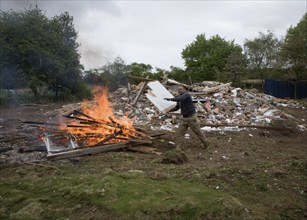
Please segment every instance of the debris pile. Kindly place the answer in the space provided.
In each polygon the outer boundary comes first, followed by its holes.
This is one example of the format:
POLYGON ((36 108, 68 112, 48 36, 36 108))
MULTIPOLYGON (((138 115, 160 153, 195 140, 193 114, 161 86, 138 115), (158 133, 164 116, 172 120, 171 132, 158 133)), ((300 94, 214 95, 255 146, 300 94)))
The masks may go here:
MULTIPOLYGON (((106 96, 100 96, 103 100, 97 104, 96 100, 89 102, 75 103, 64 105, 59 109, 48 112, 42 112, 41 116, 47 117, 48 120, 38 122, 36 118, 30 118, 34 121, 22 121, 18 119, 0 119, 1 127, 7 130, 0 135, 0 143, 5 143, 6 147, 1 147, 3 162, 13 157, 17 161, 33 161, 40 160, 46 156, 45 151, 51 157, 55 157, 59 159, 123 148, 133 151, 159 154, 150 145, 156 137, 164 134, 162 130, 174 130, 178 127, 180 112, 167 113, 166 109, 171 108, 162 103, 166 96, 176 96, 178 86, 185 86, 191 95, 195 104, 202 129, 208 131, 217 130, 222 127, 226 130, 238 130, 242 128, 251 128, 280 130, 284 131, 293 129, 306 130, 306 122, 302 119, 298 119, 282 110, 284 108, 305 108, 302 104, 293 100, 279 99, 272 96, 254 91, 231 87, 230 83, 224 83, 208 81, 191 85, 185 85, 174 80, 165 78, 161 82, 148 79, 140 78, 142 82, 137 85, 128 85, 120 88, 106 96), (36 154, 17 157, 17 153, 29 153, 36 152, 36 154), (54 146, 61 142, 60 147, 54 146), (15 137, 11 136, 13 130, 15 137)), ((167 102, 168 105, 174 105, 174 102, 167 102)))
MULTIPOLYGON (((170 79, 164 79, 163 84, 175 97, 177 85, 183 85, 187 87, 195 103, 198 117, 202 123, 208 126, 226 125, 243 126, 275 126, 277 125, 285 127, 289 126, 290 121, 296 121, 304 124, 298 125, 298 128, 305 129, 304 121, 300 121, 292 116, 282 111, 277 107, 304 108, 303 106, 294 100, 281 99, 265 94, 256 92, 252 90, 244 90, 240 88, 231 87, 230 83, 223 84, 219 82, 205 81, 191 86, 183 84, 170 79)), ((176 120, 169 115, 178 113, 169 113, 165 115, 144 96, 146 95, 139 95, 141 90, 143 94, 147 92, 143 87, 146 82, 142 82, 138 86, 122 87, 113 93, 111 98, 113 105, 116 110, 115 114, 120 115, 129 114, 129 117, 133 119, 135 124, 146 124, 150 121, 153 129, 168 130, 173 130, 177 125, 176 120), (136 103, 136 98, 138 98, 136 103)))

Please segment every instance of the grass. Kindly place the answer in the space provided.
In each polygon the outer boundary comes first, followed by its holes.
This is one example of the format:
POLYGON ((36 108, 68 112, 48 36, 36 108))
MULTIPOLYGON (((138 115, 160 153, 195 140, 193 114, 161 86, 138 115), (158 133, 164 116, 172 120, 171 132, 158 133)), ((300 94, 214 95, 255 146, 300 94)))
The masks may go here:
POLYGON ((201 183, 188 181, 180 179, 168 178, 161 180, 156 180, 149 177, 140 172, 128 172, 122 173, 105 169, 95 173, 80 173, 75 167, 70 164, 60 164, 60 170, 54 171, 51 169, 26 166, 11 168, 10 172, 5 172, 6 177, 0 184, 0 193, 1 191, 0 203, 1 207, 0 212, 0 219, 59 219, 68 217, 71 218, 78 216, 80 218, 86 218, 86 211, 95 208, 96 212, 105 213, 109 216, 120 216, 125 219, 160 219, 172 217, 172 219, 183 219, 200 218, 204 216, 211 218, 226 216, 244 216, 243 206, 239 201, 229 194, 224 192, 211 189, 201 183))
MULTIPOLYGON (((274 181, 274 175, 271 171, 272 163, 262 164, 254 164, 229 168, 223 166, 210 169, 204 167, 203 169, 187 165, 162 164, 149 156, 143 162, 132 154, 121 152, 110 153, 87 157, 72 162, 44 162, 42 166, 26 165, 10 166, 0 170, 0 219, 227 219, 300 219, 304 214, 303 206, 304 202, 302 196, 298 196, 295 188, 297 184, 282 186, 282 181, 288 177, 284 175, 274 181), (162 174, 163 178, 153 178, 152 173, 162 174), (264 172, 264 168, 269 168, 268 172, 264 172), (289 191, 289 187, 294 189, 289 191), (298 202, 297 198, 301 198, 298 202)), ((300 160, 294 160, 285 167, 297 167, 300 175, 303 164, 300 160)))
MULTIPOLYGON (((1 194, 1 217, 6 218, 19 218, 23 219, 30 218, 58 218, 69 216, 72 209, 95 207, 102 208, 109 212, 130 218, 145 218, 149 215, 159 218, 165 215, 180 219, 184 219, 204 215, 210 212, 212 216, 227 214, 225 207, 216 205, 226 201, 231 201, 235 199, 227 193, 215 191, 200 184, 182 180, 176 180, 170 179, 157 181, 139 174, 120 174, 115 172, 111 172, 105 175, 76 175, 38 178, 34 180, 32 177, 26 177, 17 182, 2 181, 0 185, 1 194), (51 217, 51 210, 54 210, 51 217)), ((237 209, 241 209, 242 204, 238 203, 237 209)))

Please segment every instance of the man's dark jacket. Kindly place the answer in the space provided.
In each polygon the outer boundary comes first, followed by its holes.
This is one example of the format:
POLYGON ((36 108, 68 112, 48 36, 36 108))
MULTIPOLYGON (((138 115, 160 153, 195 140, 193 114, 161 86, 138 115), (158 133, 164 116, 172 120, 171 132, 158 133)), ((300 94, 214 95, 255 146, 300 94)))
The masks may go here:
POLYGON ((184 93, 168 100, 177 102, 177 105, 172 109, 169 111, 176 111, 180 108, 181 109, 181 113, 183 117, 189 117, 193 115, 196 112, 195 107, 193 104, 192 98, 188 92, 184 92, 184 93))

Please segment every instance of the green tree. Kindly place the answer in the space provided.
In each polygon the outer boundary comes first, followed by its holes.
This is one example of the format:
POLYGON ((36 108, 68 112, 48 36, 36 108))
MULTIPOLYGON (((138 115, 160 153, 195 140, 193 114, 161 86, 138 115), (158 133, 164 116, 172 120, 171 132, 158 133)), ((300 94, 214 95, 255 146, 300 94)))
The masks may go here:
POLYGON ((122 58, 118 57, 117 56, 112 63, 109 62, 105 65, 99 68, 94 69, 84 72, 86 73, 85 78, 84 78, 86 82, 93 86, 103 86, 108 87, 109 90, 112 91, 116 90, 120 85, 125 85, 129 82, 128 81, 127 75, 129 74, 129 67, 122 58))
POLYGON ((152 74, 152 70, 153 70, 152 66, 148 64, 140 63, 139 63, 134 62, 130 64, 129 67, 130 71, 129 69, 131 75, 141 77, 146 77, 151 75, 152 74))
POLYGON ((101 75, 102 77, 105 81, 108 86, 110 91, 114 91, 115 90, 121 85, 125 85, 128 83, 128 79, 127 77, 129 69, 125 62, 121 57, 118 57, 114 59, 113 63, 109 63, 102 68, 103 72, 101 75))
POLYGON ((55 55, 57 59, 54 59, 53 65, 57 66, 56 67, 56 71, 53 72, 52 77, 52 86, 58 99, 59 89, 65 88, 71 93, 79 98, 85 98, 87 92, 82 90, 83 86, 81 81, 82 79, 81 75, 83 67, 80 63, 80 55, 78 52, 79 43, 77 41, 78 36, 73 23, 73 17, 68 14, 68 12, 64 12, 63 14, 54 17, 51 21, 54 33, 54 37, 56 38, 55 43, 53 46, 55 55))
POLYGON ((87 96, 89 92, 81 81, 82 66, 79 62, 80 55, 78 53, 77 33, 74 28, 73 23, 73 18, 66 12, 49 20, 42 11, 38 7, 20 12, 8 11, 9 12, 0 11, 1 39, 1 77, 5 76, 15 81, 19 77, 21 82, 31 88, 35 96, 39 97, 38 88, 42 86, 55 89, 56 99, 59 99, 59 88, 65 93, 80 99, 87 96))
POLYGON ((229 82, 229 80, 232 84, 232 86, 240 87, 241 86, 242 78, 243 80, 246 76, 246 60, 243 54, 242 53, 242 48, 240 47, 235 48, 227 60, 227 62, 220 77, 217 78, 219 78, 221 82, 229 82))
MULTIPOLYGON (((144 78, 149 77, 147 78, 152 78, 153 74, 153 70, 152 66, 148 64, 140 63, 139 63, 134 62, 129 65, 128 75, 140 77, 144 78)), ((139 83, 139 80, 131 80, 131 82, 136 84, 139 83)))
POLYGON ((182 52, 182 58, 184 59, 187 73, 191 76, 193 81, 199 82, 205 80, 219 80, 220 73, 224 71, 221 71, 224 69, 228 59, 231 54, 236 48, 240 47, 239 45, 235 45, 233 41, 227 41, 222 38, 218 35, 213 36, 207 40, 204 33, 197 36, 195 41, 185 47, 182 52))
POLYGON ((99 71, 101 69, 95 68, 93 69, 91 69, 84 72, 84 81, 91 86, 96 86, 103 85, 103 82, 100 76, 99 71))
POLYGON ((172 66, 171 65, 170 70, 168 75, 170 79, 171 78, 179 82, 187 84, 190 84, 189 77, 189 76, 185 70, 179 67, 172 66))
POLYGON ((281 58, 284 64, 283 67, 285 69, 289 69, 290 76, 295 79, 295 84, 294 93, 296 99, 296 90, 297 84, 300 79, 307 79, 307 13, 305 13, 303 17, 295 27, 290 27, 287 32, 285 39, 280 52, 281 58))
POLYGON ((152 73, 150 77, 152 79, 157 80, 161 80, 165 74, 166 76, 168 72, 168 71, 165 70, 160 68, 155 68, 155 72, 152 73))
POLYGON ((46 32, 50 29, 47 26, 47 19, 38 8, 32 10, 28 10, 18 13, 13 11, 7 12, 0 11, 1 17, 0 16, 1 24, 1 34, 4 38, 1 37, 2 40, 1 45, 1 72, 8 73, 3 75, 11 79, 16 80, 14 76, 19 75, 33 91, 36 96, 38 93, 38 87, 43 85, 47 75, 43 67, 46 56, 48 55, 45 50, 45 45, 40 39, 49 36, 46 32), (7 72, 7 70, 11 70, 11 72, 7 72), (9 77, 13 76, 13 78, 9 77))
POLYGON ((271 31, 267 31, 267 33, 260 32, 258 37, 257 37, 252 40, 245 40, 244 45, 244 50, 247 58, 249 71, 255 73, 261 78, 262 82, 262 86, 264 86, 264 79, 269 76, 270 72, 277 66, 277 58, 280 48, 281 43, 275 36, 271 31))
POLYGON ((20 56, 17 50, 16 51, 15 35, 18 35, 20 25, 19 20, 21 20, 21 15, 13 12, 9 13, 0 12, 0 72, 1 70, 0 79, 0 88, 4 89, 25 88, 26 81, 22 70, 21 69, 18 61, 20 61, 20 56))

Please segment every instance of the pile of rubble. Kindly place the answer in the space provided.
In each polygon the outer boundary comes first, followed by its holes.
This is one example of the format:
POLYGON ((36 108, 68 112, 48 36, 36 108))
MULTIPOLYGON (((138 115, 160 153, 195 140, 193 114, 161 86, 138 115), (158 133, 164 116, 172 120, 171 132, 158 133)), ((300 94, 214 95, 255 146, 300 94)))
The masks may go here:
MULTIPOLYGON (((285 113, 278 107, 300 108, 304 108, 301 104, 293 100, 280 99, 266 94, 260 93, 254 90, 244 90, 240 88, 231 87, 230 83, 224 84, 219 82, 205 81, 191 86, 183 84, 170 79, 164 79, 162 83, 166 89, 176 96, 176 92, 178 85, 183 85, 187 87, 195 103, 197 110, 197 114, 202 124, 216 126, 220 125, 247 126, 268 126, 273 125, 288 126, 290 121, 296 121, 299 129, 304 130, 306 127, 306 122, 297 120, 291 115, 285 113)), ((164 114, 143 95, 147 92, 146 88, 146 84, 150 80, 144 79, 144 81, 138 85, 134 85, 126 87, 120 87, 117 91, 113 92, 110 98, 116 115, 120 116, 126 114, 133 119, 136 125, 148 124, 149 121, 152 129, 168 130, 172 130, 178 125, 169 114, 164 114)))
MULTIPOLYGON (((284 112, 282 108, 300 108, 305 110, 303 105, 294 100, 279 99, 256 91, 231 87, 230 83, 223 83, 207 81, 191 85, 187 85, 166 78, 162 82, 141 78, 141 83, 137 85, 129 84, 116 90, 108 96, 115 118, 126 116, 131 119, 138 135, 124 137, 120 136, 123 131, 122 127, 110 119, 107 124, 110 132, 97 143, 103 146, 81 149, 75 138, 80 138, 78 133, 73 136, 66 132, 57 130, 59 123, 68 127, 82 127, 86 126, 92 128, 91 137, 87 132, 85 136, 86 140, 93 136, 100 136, 98 128, 105 127, 99 117, 99 121, 81 111, 83 103, 74 103, 63 106, 59 109, 48 112, 43 116, 49 118, 47 121, 24 121, 16 120, 15 127, 11 122, 8 124, 2 123, 0 127, 7 130, 0 137, 1 141, 6 147, 0 150, 7 153, 1 155, 2 161, 36 161, 45 157, 46 147, 48 152, 52 152, 49 141, 53 138, 66 137, 65 141, 70 141, 62 153, 61 149, 53 155, 59 158, 83 155, 85 153, 101 152, 112 149, 124 147, 132 151, 157 153, 151 148, 143 145, 152 143, 152 139, 157 135, 163 134, 160 130, 175 130, 178 126, 180 112, 171 113, 161 110, 157 104, 162 103, 165 97, 176 96, 178 86, 182 85, 188 88, 197 109, 197 115, 203 130, 210 131, 238 130, 248 128, 260 128, 278 130, 291 130, 295 128, 299 130, 306 130, 306 122, 284 112), (159 93, 156 97, 160 99, 157 103, 150 99, 148 94, 155 96, 157 88, 159 93), (112 144, 106 141, 124 139, 124 142, 112 144), (68 120, 79 120, 79 124, 71 124, 68 120), (14 129, 15 138, 12 138, 10 128, 14 129), (152 87, 152 83, 158 84, 160 87, 152 87), (43 139, 46 146, 41 145, 43 139), (32 153, 23 155, 17 153, 32 153), (45 128, 49 129, 48 136, 45 128)), ((165 101, 169 106, 175 103, 165 101)))

